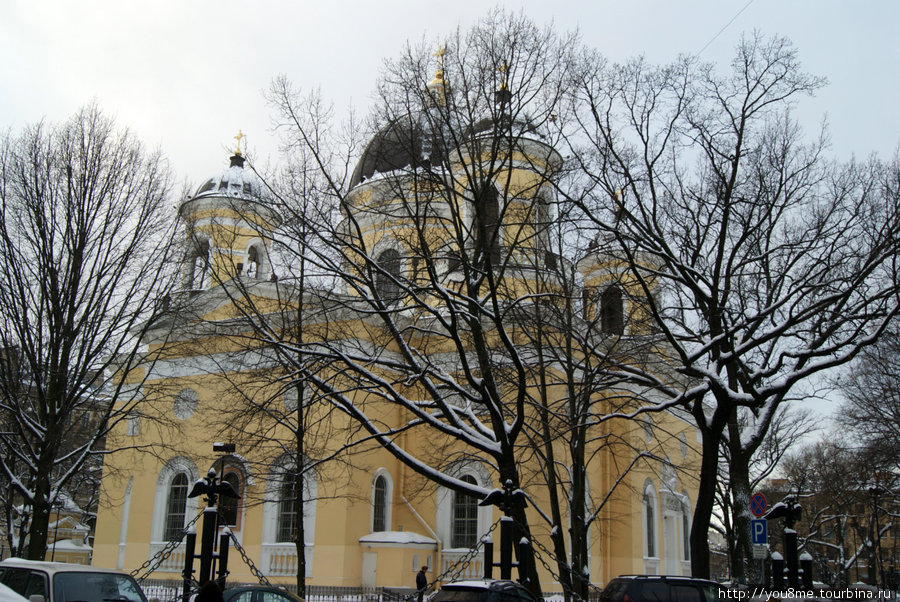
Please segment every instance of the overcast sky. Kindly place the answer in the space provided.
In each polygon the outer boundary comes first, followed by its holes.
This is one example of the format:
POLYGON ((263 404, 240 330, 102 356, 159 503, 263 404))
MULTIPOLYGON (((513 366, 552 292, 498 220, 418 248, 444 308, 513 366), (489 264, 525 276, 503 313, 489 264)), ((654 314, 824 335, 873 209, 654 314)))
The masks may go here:
MULTIPOLYGON (((275 76, 284 74, 299 88, 317 88, 340 109, 352 104, 364 117, 383 59, 397 57, 406 41, 434 40, 483 16, 494 4, 474 0, 434 1, 369 0, 363 1, 260 0, 243 2, 228 0, 1 0, 0 5, 0 125, 16 130, 37 120, 61 121, 92 100, 151 146, 159 146, 169 158, 179 178, 198 183, 223 168, 239 128, 256 156, 273 154, 275 145, 263 92, 275 76)), ((497 4, 524 13, 541 25, 552 21, 560 31, 579 29, 585 42, 617 61, 643 53, 652 62, 667 62, 681 53, 701 54, 702 59, 727 62, 743 31, 785 35, 795 42, 806 70, 829 78, 829 86, 802 106, 801 119, 812 130, 827 112, 835 153, 842 157, 892 154, 900 141, 900 78, 900 46, 895 35, 900 24, 900 0, 618 0, 507 0, 497 4)))

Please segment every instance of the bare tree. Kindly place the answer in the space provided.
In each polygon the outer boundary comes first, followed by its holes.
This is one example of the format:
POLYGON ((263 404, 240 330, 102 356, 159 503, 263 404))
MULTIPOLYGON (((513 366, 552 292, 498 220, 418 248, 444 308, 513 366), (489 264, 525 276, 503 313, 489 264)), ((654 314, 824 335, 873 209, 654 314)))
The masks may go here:
MULTIPOLYGON (((797 452, 797 444, 816 430, 811 411, 792 405, 786 405, 781 407, 766 433, 762 444, 756 448, 748 464, 750 479, 750 491, 757 491, 773 474, 788 454, 797 452)), ((730 436, 752 430, 744 423, 756 420, 749 408, 739 408, 738 413, 740 424, 726 432, 723 439, 720 465, 721 475, 717 483, 716 498, 716 525, 720 525, 722 534, 727 544, 731 568, 741 564, 740 574, 752 573, 758 565, 748 562, 752 557, 752 551, 739 549, 746 541, 738 536, 734 511, 734 497, 729 476, 729 468, 732 464, 731 452, 744 453, 740 442, 734 443, 730 436)), ((763 583, 762 575, 757 575, 757 580, 749 579, 754 583, 763 583)))
POLYGON ((900 439, 900 373, 900 330, 896 323, 892 323, 885 335, 873 346, 863 351, 856 362, 838 381, 838 386, 846 399, 837 415, 838 424, 854 433, 864 445, 880 450, 886 460, 900 467, 900 449, 897 444, 900 439))
POLYGON ((790 454, 782 466, 786 480, 785 487, 771 489, 772 496, 789 495, 800 502, 803 508, 802 520, 796 525, 801 549, 813 556, 817 578, 837 587, 846 586, 861 577, 860 568, 864 567, 867 582, 891 587, 893 578, 891 572, 896 555, 896 542, 888 536, 898 519, 897 477, 890 463, 886 462, 877 448, 853 447, 840 443, 838 438, 829 438, 806 446, 790 454), (887 547, 884 542, 891 542, 893 546, 887 547), (856 568, 856 577, 850 573, 856 568))
POLYGON ((170 183, 166 164, 158 153, 147 153, 128 131, 121 131, 93 105, 60 126, 33 125, 17 136, 6 135, 0 150, 0 263, 0 330, 4 361, 0 363, 0 442, 4 450, 0 466, 8 494, 7 505, 18 507, 24 536, 13 542, 16 552, 33 559, 44 559, 50 508, 81 471, 87 471, 106 449, 106 437, 112 427, 130 416, 138 402, 133 388, 139 365, 147 359, 138 345, 141 329, 152 321, 167 284, 168 224, 173 223, 166 207, 170 183))
POLYGON ((709 576, 708 531, 714 503, 720 445, 727 428, 733 442, 741 441, 740 454, 733 448, 729 470, 738 537, 749 539, 749 460, 764 438, 778 409, 797 384, 847 362, 878 337, 897 310, 898 166, 876 160, 842 165, 826 159, 826 136, 806 143, 789 111, 798 97, 814 92, 823 82, 802 72, 794 48, 785 40, 751 36, 740 44, 728 74, 721 75, 712 67, 687 58, 659 68, 639 60, 612 66, 590 54, 577 81, 573 151, 591 180, 586 197, 578 200, 598 227, 618 240, 621 260, 647 292, 653 321, 671 349, 668 360, 673 370, 691 380, 685 388, 649 372, 645 377, 674 404, 689 408, 704 438, 701 482, 691 535, 693 574, 709 576), (744 406, 752 411, 754 423, 737 438, 738 410, 744 406))

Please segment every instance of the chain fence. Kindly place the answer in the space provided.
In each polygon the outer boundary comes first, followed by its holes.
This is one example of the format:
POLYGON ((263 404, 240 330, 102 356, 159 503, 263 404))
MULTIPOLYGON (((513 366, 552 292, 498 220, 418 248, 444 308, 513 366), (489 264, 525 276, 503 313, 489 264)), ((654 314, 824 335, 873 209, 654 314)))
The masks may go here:
POLYGON ((138 583, 141 584, 164 563, 181 543, 189 532, 201 517, 203 513, 198 513, 188 524, 183 530, 179 538, 170 540, 163 549, 150 558, 137 568, 130 572, 130 575, 135 578, 138 583))
MULTIPOLYGON (((149 579, 151 575, 161 566, 181 543, 185 536, 202 515, 198 514, 183 530, 181 538, 168 542, 163 549, 130 573, 138 581, 150 602, 177 602, 181 599, 182 579, 149 579)), ((306 585, 306 602, 400 602, 414 600, 417 594, 416 588, 378 588, 318 586, 306 585)), ((434 591, 437 584, 458 580, 465 574, 470 564, 483 550, 484 542, 489 539, 502 521, 496 520, 478 540, 477 545, 429 582, 425 591, 434 591)), ((296 593, 296 584, 272 583, 255 563, 233 533, 230 533, 231 544, 259 584, 296 593)), ((551 578, 564 587, 564 580, 560 578, 554 554, 538 540, 532 538, 531 543, 535 558, 551 578)), ((579 572, 569 569, 570 582, 587 582, 590 602, 596 601, 601 591, 579 572)), ((545 593, 543 599, 554 602, 566 597, 565 592, 555 593, 545 593)), ((586 602, 575 592, 568 592, 570 601, 586 602)), ((229 588, 255 584, 229 582, 229 588)), ((198 583, 192 579, 192 589, 198 589, 198 583)))

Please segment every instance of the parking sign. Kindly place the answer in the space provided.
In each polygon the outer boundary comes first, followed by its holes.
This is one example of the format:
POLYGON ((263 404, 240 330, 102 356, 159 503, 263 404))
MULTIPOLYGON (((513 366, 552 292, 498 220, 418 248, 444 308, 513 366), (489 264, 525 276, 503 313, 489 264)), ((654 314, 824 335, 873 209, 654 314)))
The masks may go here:
POLYGON ((763 519, 751 519, 752 544, 767 544, 767 521, 763 519))

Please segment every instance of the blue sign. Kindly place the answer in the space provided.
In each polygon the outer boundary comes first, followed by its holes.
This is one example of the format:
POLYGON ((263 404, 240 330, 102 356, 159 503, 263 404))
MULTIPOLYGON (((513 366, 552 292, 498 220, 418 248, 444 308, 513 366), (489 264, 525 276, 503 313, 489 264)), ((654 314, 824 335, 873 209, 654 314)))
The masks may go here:
POLYGON ((767 544, 767 521, 763 519, 751 519, 752 544, 767 544))
POLYGON ((758 518, 762 516, 765 512, 767 507, 767 501, 765 497, 762 493, 756 493, 751 496, 750 505, 751 513, 758 518))

